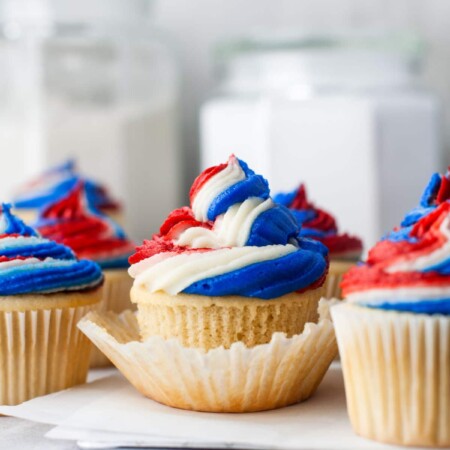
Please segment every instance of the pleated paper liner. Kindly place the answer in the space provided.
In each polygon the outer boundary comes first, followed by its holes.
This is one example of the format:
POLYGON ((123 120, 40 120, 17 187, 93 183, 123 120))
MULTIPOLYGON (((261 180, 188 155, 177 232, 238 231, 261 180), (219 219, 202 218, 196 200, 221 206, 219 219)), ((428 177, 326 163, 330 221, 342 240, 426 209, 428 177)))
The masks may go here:
POLYGON ((340 286, 343 276, 349 269, 355 265, 355 262, 351 261, 335 261, 331 260, 328 273, 324 286, 325 286, 325 298, 331 299, 333 298, 342 299, 342 291, 340 286))
POLYGON ((450 317, 446 316, 403 313, 371 309, 345 304, 332 307, 332 314, 335 325, 343 369, 349 416, 355 432, 364 437, 385 443, 416 446, 450 447, 450 317))
POLYGON ((104 352, 136 389, 146 396, 160 403, 183 409, 214 412, 249 412, 278 408, 305 400, 315 392, 337 351, 333 326, 328 314, 328 304, 321 301, 321 317, 319 323, 307 323, 302 334, 287 338, 283 333, 275 333, 269 343, 248 348, 241 342, 235 343, 228 349, 221 347, 206 351, 202 349, 184 347, 175 339, 166 340, 158 336, 152 336, 141 343, 136 315, 129 311, 120 315, 91 313, 78 324, 80 328, 100 350, 104 352))
POLYGON ((87 292, 50 294, 46 295, 28 295, 13 297, 2 297, 0 304, 0 405, 14 405, 38 396, 61 390, 85 382, 88 370, 91 345, 89 341, 77 327, 78 320, 96 307, 101 297, 101 289, 87 292))
MULTIPOLYGON (((133 280, 129 275, 126 269, 108 269, 104 271, 105 280, 103 290, 103 297, 98 310, 102 312, 111 311, 119 313, 127 309, 135 309, 135 305, 130 302, 130 290, 132 286, 133 280)), ((111 365, 110 360, 100 351, 95 346, 91 353, 91 362, 90 367, 93 368, 106 367, 111 365)))

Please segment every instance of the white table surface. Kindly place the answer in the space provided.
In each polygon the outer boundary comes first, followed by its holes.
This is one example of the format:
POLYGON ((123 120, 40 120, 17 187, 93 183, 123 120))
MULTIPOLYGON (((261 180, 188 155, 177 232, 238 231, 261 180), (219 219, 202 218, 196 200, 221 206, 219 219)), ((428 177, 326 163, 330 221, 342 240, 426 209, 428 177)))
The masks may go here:
POLYGON ((22 419, 10 417, 0 416, 0 450, 78 450, 77 446, 74 442, 68 441, 58 441, 48 439, 43 436, 54 426, 51 425, 41 424, 22 419))

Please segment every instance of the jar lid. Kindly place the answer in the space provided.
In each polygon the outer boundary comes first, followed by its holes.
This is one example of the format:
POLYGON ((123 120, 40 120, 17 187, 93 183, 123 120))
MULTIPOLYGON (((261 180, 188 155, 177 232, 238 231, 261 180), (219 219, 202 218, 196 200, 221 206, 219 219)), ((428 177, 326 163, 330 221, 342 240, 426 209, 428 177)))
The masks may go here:
POLYGON ((215 55, 216 66, 222 90, 236 92, 252 92, 264 90, 277 90, 291 87, 336 88, 399 87, 415 84, 420 70, 424 47, 423 42, 417 35, 409 33, 354 32, 348 33, 277 35, 258 34, 226 42, 217 47, 215 55))
POLYGON ((33 24, 48 24, 56 22, 63 23, 106 22, 126 22, 141 21, 148 18, 152 2, 151 0, 2 0, 0 3, 0 21, 5 22, 23 22, 33 24))

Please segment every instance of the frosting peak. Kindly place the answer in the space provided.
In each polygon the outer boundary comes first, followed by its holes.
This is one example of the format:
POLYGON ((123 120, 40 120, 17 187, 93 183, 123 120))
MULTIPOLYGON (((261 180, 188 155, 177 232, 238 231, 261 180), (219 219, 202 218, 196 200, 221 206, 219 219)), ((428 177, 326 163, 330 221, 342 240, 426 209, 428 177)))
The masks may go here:
POLYGON ((135 248, 132 242, 128 240, 123 231, 117 224, 90 205, 89 196, 85 183, 80 181, 66 195, 47 205, 41 212, 36 226, 42 235, 68 246, 80 257, 92 259, 98 263, 103 268, 128 268, 128 258, 135 248))
POLYGON ((163 290, 172 294, 185 293, 216 296, 239 295, 265 299, 278 297, 288 293, 321 286, 325 278, 328 265, 326 248, 319 243, 298 237, 299 228, 295 219, 286 207, 272 202, 267 181, 248 168, 247 164, 232 155, 226 163, 205 170, 194 182, 190 192, 191 207, 186 207, 173 211, 162 225, 159 234, 144 243, 130 259, 131 267, 129 271, 137 283, 152 291, 163 290))
POLYGON ((339 233, 335 218, 329 212, 317 207, 308 200, 305 184, 300 184, 298 188, 288 193, 279 193, 274 197, 274 201, 288 207, 300 225, 300 236, 317 240, 326 245, 329 250, 331 258, 340 259, 358 259, 362 251, 362 242, 359 238, 343 233, 339 233))
POLYGON ((23 186, 18 192, 14 200, 14 206, 17 208, 40 208, 64 195, 74 187, 80 181, 84 182, 86 190, 90 203, 100 210, 106 212, 119 210, 120 206, 118 202, 111 197, 105 187, 100 184, 79 175, 75 162, 72 160, 68 160, 61 165, 51 168, 35 179, 23 186))
POLYGON ((433 175, 421 199, 419 206, 407 214, 400 227, 394 229, 371 249, 366 263, 351 270, 345 275, 342 285, 344 294, 348 299, 368 306, 414 312, 450 314, 450 187, 448 171, 446 175, 433 175))
POLYGON ((102 280, 102 275, 100 267, 92 261, 78 260, 70 249, 53 241, 43 238, 32 228, 26 225, 17 217, 12 214, 10 205, 4 203, 0 210, 0 295, 38 294, 65 291, 80 290, 98 286, 102 280))

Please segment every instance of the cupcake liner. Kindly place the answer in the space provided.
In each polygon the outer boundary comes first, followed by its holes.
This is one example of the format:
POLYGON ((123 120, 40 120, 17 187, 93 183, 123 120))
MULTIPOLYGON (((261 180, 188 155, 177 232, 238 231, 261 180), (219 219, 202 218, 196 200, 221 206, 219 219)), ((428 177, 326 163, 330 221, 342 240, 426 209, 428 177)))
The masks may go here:
POLYGON ((138 319, 141 335, 145 339, 154 335, 160 336, 166 339, 177 338, 186 347, 199 347, 207 350, 220 346, 228 348, 236 341, 241 341, 249 347, 269 342, 275 332, 285 332, 288 337, 301 333, 307 322, 317 322, 318 317, 317 312, 318 303, 323 293, 323 288, 307 291, 301 294, 294 293, 271 300, 252 299, 239 296, 215 297, 182 294, 172 295, 161 292, 151 293, 141 287, 133 286, 131 293, 131 300, 138 305, 138 319))
POLYGON ((101 351, 105 353, 136 389, 149 398, 167 405, 188 410, 216 412, 247 412, 274 409, 305 400, 315 392, 337 351, 333 327, 328 315, 328 302, 320 301, 321 317, 318 324, 308 323, 301 334, 288 338, 282 333, 275 333, 269 343, 248 348, 241 342, 236 342, 228 349, 220 347, 207 351, 197 348, 185 348, 175 339, 166 340, 159 336, 152 336, 143 342, 139 342, 139 329, 136 316, 128 310, 120 315, 91 313, 79 323, 79 327, 101 351))
MULTIPOLYGON (((129 275, 126 269, 108 269, 104 271, 105 282, 104 283, 102 300, 98 307, 98 311, 102 312, 111 311, 119 313, 127 309, 136 309, 135 305, 130 302, 130 290, 134 281, 129 275)), ((94 346, 91 353, 91 360, 90 367, 93 368, 106 367, 111 365, 111 363, 107 357, 94 346)))
POLYGON ((450 317, 446 316, 403 313, 371 309, 341 303, 332 309, 343 369, 349 416, 355 432, 361 436, 381 442, 404 445, 446 447, 450 446, 450 317))
POLYGON ((325 298, 329 299, 334 298, 342 299, 342 293, 340 285, 344 274, 352 267, 355 265, 355 262, 343 261, 330 261, 329 271, 324 285, 325 289, 325 298))
MULTIPOLYGON (((21 297, 14 301, 18 303, 23 301, 22 310, 14 311, 0 310, 0 404, 7 405, 14 405, 33 398, 70 387, 85 382, 89 364, 89 354, 92 346, 89 341, 77 328, 78 321, 90 311, 94 310, 100 298, 100 294, 93 293, 94 297, 89 299, 90 304, 83 302, 78 306, 72 306, 43 309, 28 309, 25 305, 30 303, 21 297)), ((35 306, 37 295, 31 300, 31 306, 35 306)), ((44 303, 54 301, 45 296, 44 303)), ((59 299, 65 299, 62 294, 59 299)))

